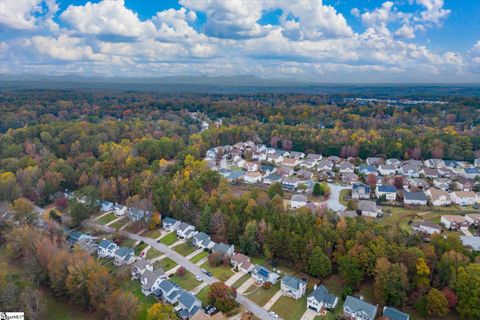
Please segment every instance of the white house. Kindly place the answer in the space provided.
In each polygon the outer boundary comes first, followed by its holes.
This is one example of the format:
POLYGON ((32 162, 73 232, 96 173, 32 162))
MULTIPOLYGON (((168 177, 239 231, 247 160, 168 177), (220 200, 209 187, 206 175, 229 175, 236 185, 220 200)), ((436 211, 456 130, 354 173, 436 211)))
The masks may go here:
POLYGON ((146 296, 148 296, 157 290, 158 290, 159 286, 161 282, 167 279, 167 277, 163 271, 164 270, 156 269, 156 270, 149 271, 151 270, 146 270, 140 277, 141 285, 141 289, 142 293, 146 296))
POLYGON ((432 188, 426 191, 426 195, 429 197, 430 201, 433 206, 446 206, 451 204, 451 197, 449 193, 443 190, 432 188))
POLYGON ((134 249, 129 247, 120 247, 115 251, 114 260, 114 265, 119 266, 132 264, 135 260, 134 249))
POLYGON ((382 210, 378 207, 374 201, 366 200, 360 200, 358 203, 358 210, 360 210, 362 214, 362 216, 366 216, 376 218, 381 216, 382 214, 382 210))
POLYGON ((409 205, 420 205, 424 206, 427 205, 428 198, 427 197, 423 192, 405 192, 404 195, 404 204, 409 205))
POLYGON ((253 184, 260 183, 262 180, 262 175, 261 173, 257 171, 252 171, 254 172, 247 172, 244 176, 244 182, 246 183, 253 184))
POLYGON ((424 165, 428 168, 440 168, 445 167, 445 162, 441 159, 427 159, 429 160, 425 160, 424 165))
POLYGON ((442 217, 441 215, 441 219, 440 223, 450 230, 458 230, 462 228, 468 228, 469 224, 465 217, 457 215, 443 215, 442 217))
POLYGON ((162 219, 163 227, 165 229, 168 231, 175 231, 180 226, 181 222, 181 221, 175 219, 170 217, 166 217, 162 219))
POLYGON ((245 162, 244 167, 248 172, 254 172, 259 170, 259 167, 257 163, 253 162, 245 162))
POLYGON ((347 296, 344 304, 343 311, 344 315, 348 317, 352 320, 374 320, 376 316, 377 312, 377 306, 368 303, 358 298, 351 296, 347 296))
POLYGON ((299 299, 305 294, 307 282, 303 280, 293 276, 288 275, 284 277, 283 277, 281 281, 281 288, 283 295, 296 299, 299 299))
POLYGON ((252 276, 258 284, 262 285, 268 282, 268 283, 275 284, 277 283, 280 277, 280 275, 272 271, 271 271, 264 267, 257 265, 256 264, 254 268, 252 271, 252 276))
POLYGON ((473 179, 474 179, 479 176, 480 176, 480 168, 476 167, 472 167, 474 168, 464 168, 462 173, 460 174, 466 178, 473 179))
POLYGON ((453 203, 463 206, 473 205, 477 201, 477 197, 475 193, 471 191, 456 191, 451 193, 451 199, 453 203))
POLYGON ((263 183, 269 185, 276 183, 280 183, 282 181, 282 177, 278 175, 274 174, 269 174, 263 178, 263 183))
POLYGON ((339 167, 339 172, 342 174, 346 174, 355 172, 354 171, 354 165, 349 162, 345 161, 346 162, 341 163, 339 167))
POLYGON ((416 232, 424 233, 430 235, 436 234, 442 232, 442 227, 439 225, 435 223, 428 221, 422 221, 420 222, 414 222, 412 225, 412 230, 416 232))
POLYGON ((137 279, 145 273, 145 271, 153 271, 153 266, 148 260, 141 258, 140 258, 132 265, 131 270, 132 277, 133 279, 137 279))
POLYGON ((114 212, 116 216, 123 216, 127 213, 128 209, 126 206, 119 204, 115 204, 114 207, 114 212))
POLYGON ((328 160, 321 160, 317 165, 317 170, 320 171, 332 171, 334 165, 332 161, 328 160))
POLYGON ((396 172, 396 167, 393 165, 383 164, 378 167, 378 171, 381 175, 386 176, 394 175, 396 172))
POLYGON ((252 271, 254 267, 254 266, 251 262, 249 257, 243 254, 239 253, 235 253, 232 257, 230 261, 233 267, 246 273, 248 273, 252 271))
POLYGON ((478 226, 476 227, 480 226, 480 214, 466 214, 465 217, 466 221, 471 225, 478 226))
POLYGON ((314 285, 314 292, 310 293, 307 299, 307 308, 315 311, 319 313, 324 309, 335 309, 338 303, 338 297, 330 293, 325 286, 321 285, 320 286, 314 285))
POLYGON ((211 240, 210 236, 203 232, 200 232, 198 233, 192 237, 192 244, 197 247, 203 249, 211 249, 215 244, 216 243, 211 240))
POLYGON ((436 178, 438 179, 434 179, 433 184, 436 188, 444 190, 448 190, 450 188, 451 180, 447 178, 436 178))
POLYGON ((104 239, 100 241, 100 242, 97 249, 97 253, 99 258, 113 258, 118 248, 118 245, 113 242, 109 240, 104 239))
POLYGON ((377 186, 375 192, 377 198, 381 198, 381 197, 385 196, 386 200, 391 201, 395 201, 396 199, 396 189, 394 186, 384 185, 379 185, 381 186, 377 186))
POLYGON ((308 202, 308 198, 304 195, 298 194, 293 194, 290 201, 290 207, 294 209, 297 209, 306 206, 308 202))
POLYGON ((300 164, 302 162, 299 159, 295 158, 288 158, 284 157, 282 163, 285 166, 294 167, 300 164))
POLYGON ((186 223, 184 222, 182 222, 179 226, 176 231, 177 235, 177 237, 184 239, 188 239, 192 237, 197 233, 194 226, 186 223))

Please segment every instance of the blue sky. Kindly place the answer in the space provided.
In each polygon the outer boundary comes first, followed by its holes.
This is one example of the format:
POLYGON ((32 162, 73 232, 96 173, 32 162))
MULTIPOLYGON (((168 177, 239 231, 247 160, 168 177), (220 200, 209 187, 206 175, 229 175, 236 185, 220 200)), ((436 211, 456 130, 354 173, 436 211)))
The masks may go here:
POLYGON ((3 7, 0 11, 0 74, 73 74, 93 76, 156 77, 175 75, 193 75, 220 76, 253 75, 264 78, 287 79, 321 82, 398 83, 435 82, 480 83, 480 2, 476 0, 282 0, 97 0, 91 1, 73 0, 2 0, 3 7))

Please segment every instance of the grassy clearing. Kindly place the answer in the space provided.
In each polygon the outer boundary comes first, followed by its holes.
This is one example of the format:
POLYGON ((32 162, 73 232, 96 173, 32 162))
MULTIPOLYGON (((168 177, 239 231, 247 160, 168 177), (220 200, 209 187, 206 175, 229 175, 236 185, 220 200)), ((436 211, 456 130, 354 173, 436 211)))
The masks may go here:
POLYGON ((292 298, 284 296, 280 297, 272 307, 270 310, 275 312, 281 317, 286 320, 300 320, 303 315, 307 309, 306 310, 307 302, 307 295, 306 295, 300 299, 296 300, 292 298))
POLYGON ((196 263, 200 261, 206 257, 208 256, 208 252, 204 251, 202 251, 202 252, 196 255, 189 260, 193 263, 196 263))
POLYGON ((208 304, 208 293, 210 288, 208 285, 201 290, 200 291, 196 296, 203 304, 204 306, 208 304))
POLYGON ((166 257, 158 261, 154 264, 154 268, 163 268, 163 269, 165 272, 177 266, 177 263, 176 263, 172 260, 171 259, 166 257))
POLYGON ((119 229, 125 225, 125 224, 129 222, 129 219, 127 217, 123 217, 123 218, 110 225, 110 227, 112 227, 118 230, 119 229))
POLYGON ((140 255, 140 254, 144 248, 145 249, 148 245, 145 243, 141 243, 136 247, 135 248, 135 255, 138 255, 136 256, 140 255))
POLYGON ((182 288, 188 291, 192 290, 201 284, 201 281, 196 280, 194 275, 191 273, 185 270, 185 274, 181 277, 175 274, 174 276, 169 279, 174 282, 180 286, 182 288))
POLYGON ((168 234, 161 239, 160 238, 160 242, 168 246, 169 246, 176 242, 177 241, 177 237, 175 232, 172 232, 168 234))
POLYGON ((218 279, 223 282, 227 281, 230 277, 234 275, 234 273, 230 268, 229 266, 224 266, 222 265, 215 267, 210 266, 209 262, 207 261, 200 267, 206 269, 212 273, 214 277, 218 279))
POLYGON ((247 289, 246 294, 247 292, 246 296, 251 300, 260 306, 262 306, 266 304, 275 294, 279 289, 280 291, 280 281, 269 289, 266 289, 262 287, 257 287, 254 285, 247 289))
POLYGON ((155 239, 159 238, 161 235, 161 231, 159 230, 151 230, 153 231, 149 231, 143 234, 142 236, 150 238, 155 239))
POLYGON ((160 256, 164 254, 154 248, 150 248, 147 253, 146 255, 146 259, 148 260, 159 257, 160 256))
POLYGON ((250 274, 246 274, 244 275, 233 284, 232 287, 237 288, 237 289, 250 278, 251 278, 251 275, 250 274))
POLYGON ((174 250, 183 256, 187 256, 192 253, 197 249, 194 247, 187 241, 187 242, 181 244, 174 247, 174 250))
POLYGON ((53 296, 51 292, 47 289, 42 290, 44 302, 46 306, 46 311, 42 318, 42 319, 49 320, 99 320, 102 318, 100 316, 92 312, 85 310, 80 307, 59 299, 53 296))
POLYGON ((107 214, 99 219, 95 221, 96 223, 104 225, 116 219, 117 218, 113 212, 111 212, 107 214))
POLYGON ((125 247, 134 247, 136 242, 135 240, 128 238, 124 239, 121 243, 120 246, 125 247))

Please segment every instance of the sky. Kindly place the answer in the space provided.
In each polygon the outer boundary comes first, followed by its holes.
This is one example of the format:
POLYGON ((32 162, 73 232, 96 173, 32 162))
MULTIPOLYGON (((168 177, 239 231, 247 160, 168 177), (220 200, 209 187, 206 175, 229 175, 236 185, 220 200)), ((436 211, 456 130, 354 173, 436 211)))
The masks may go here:
POLYGON ((0 74, 62 75, 74 75, 96 77, 235 76, 254 76, 262 78, 325 83, 480 83, 480 0, 184 0, 0 0, 0 74))

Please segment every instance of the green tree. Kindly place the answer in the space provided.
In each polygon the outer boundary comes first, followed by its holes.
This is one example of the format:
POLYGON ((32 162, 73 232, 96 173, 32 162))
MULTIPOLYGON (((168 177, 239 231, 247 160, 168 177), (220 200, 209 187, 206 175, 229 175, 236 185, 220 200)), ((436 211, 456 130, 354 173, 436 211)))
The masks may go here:
POLYGON ((281 183, 277 182, 273 184, 268 188, 268 194, 270 198, 272 198, 276 195, 279 194, 277 195, 283 196, 283 191, 281 183))
POLYGON ((33 203, 29 200, 25 198, 19 198, 13 201, 13 206, 14 218, 17 222, 22 223, 33 224, 38 221, 38 214, 35 212, 33 203))
POLYGON ((321 248, 317 246, 313 249, 311 254, 308 260, 308 273, 315 277, 324 278, 330 275, 332 270, 331 262, 329 256, 325 254, 321 248))
POLYGON ((363 270, 357 260, 353 257, 346 255, 348 256, 343 256, 339 258, 338 263, 338 268, 340 275, 344 280, 346 285, 354 289, 356 288, 364 276, 363 270))
POLYGON ((443 293, 433 287, 429 292, 426 298, 426 304, 427 312, 429 317, 441 317, 445 316, 448 312, 448 302, 443 293))
POLYGON ((319 183, 315 183, 314 186, 313 191, 313 195, 318 196, 323 196, 324 192, 323 189, 319 183))
POLYGON ((212 212, 210 208, 210 206, 206 205, 203 209, 200 215, 199 228, 199 230, 204 231, 202 232, 210 233, 211 229, 211 222, 212 212))
POLYGON ((177 314, 175 311, 173 306, 169 304, 159 303, 155 303, 155 304, 151 306, 148 310, 147 315, 147 320, 175 320, 179 319, 177 314))
POLYGON ((390 305, 395 307, 399 307, 403 305, 406 299, 408 286, 409 285, 406 267, 402 264, 393 264, 385 258, 379 258, 376 265, 375 272, 374 292, 379 303, 383 305, 390 305))
POLYGON ((458 300, 458 303, 456 309, 462 318, 468 320, 480 319, 480 264, 474 263, 465 268, 461 266, 458 271, 458 276, 455 287, 458 300))
POLYGON ((19 192, 17 183, 15 175, 11 172, 2 172, 4 173, 0 173, 0 201, 12 201, 16 198, 17 198, 19 192))
POLYGON ((92 216, 96 210, 94 205, 91 202, 83 203, 74 200, 69 202, 69 213, 72 220, 72 226, 76 227, 78 226, 84 221, 92 216))

